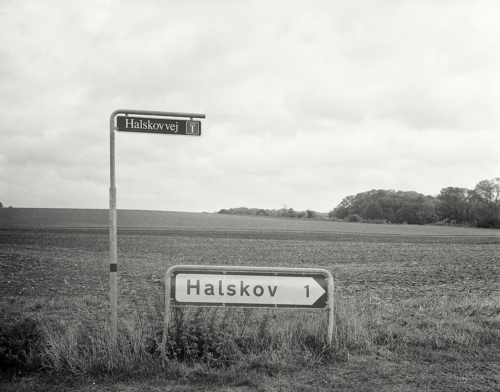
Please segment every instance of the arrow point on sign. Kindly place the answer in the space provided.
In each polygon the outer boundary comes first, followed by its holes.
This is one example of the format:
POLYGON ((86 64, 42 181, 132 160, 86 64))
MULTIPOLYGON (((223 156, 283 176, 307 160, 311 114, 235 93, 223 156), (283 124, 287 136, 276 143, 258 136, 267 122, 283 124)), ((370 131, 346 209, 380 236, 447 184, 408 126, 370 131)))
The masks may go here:
POLYGON ((315 279, 311 278, 309 278, 312 282, 310 283, 309 302, 310 305, 314 304, 326 291, 322 286, 318 284, 318 283, 315 279))

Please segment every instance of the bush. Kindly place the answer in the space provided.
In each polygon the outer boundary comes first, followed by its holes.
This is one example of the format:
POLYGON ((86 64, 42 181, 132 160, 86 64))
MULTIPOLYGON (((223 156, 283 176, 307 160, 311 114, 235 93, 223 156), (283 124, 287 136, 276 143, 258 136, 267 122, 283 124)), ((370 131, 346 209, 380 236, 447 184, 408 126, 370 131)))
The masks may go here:
POLYGON ((173 325, 169 329, 166 342, 165 353, 169 359, 174 359, 180 362, 189 362, 202 361, 216 367, 229 365, 234 362, 235 356, 238 351, 236 344, 238 337, 235 330, 228 326, 234 322, 231 316, 231 312, 225 312, 222 318, 219 318, 216 311, 212 311, 207 320, 207 313, 202 308, 198 308, 191 317, 187 318, 184 309, 180 308, 174 308, 172 312, 173 325))
POLYGON ((20 319, 15 315, 6 315, 5 310, 2 310, 0 318, 0 369, 2 372, 9 371, 31 371, 36 370, 41 366, 40 362, 39 353, 43 336, 37 320, 25 317, 20 319))
POLYGON ((347 217, 347 221, 350 222, 361 222, 364 220, 359 215, 355 214, 349 214, 347 217))
POLYGON ((307 218, 315 218, 316 216, 316 212, 308 209, 306 210, 307 218))

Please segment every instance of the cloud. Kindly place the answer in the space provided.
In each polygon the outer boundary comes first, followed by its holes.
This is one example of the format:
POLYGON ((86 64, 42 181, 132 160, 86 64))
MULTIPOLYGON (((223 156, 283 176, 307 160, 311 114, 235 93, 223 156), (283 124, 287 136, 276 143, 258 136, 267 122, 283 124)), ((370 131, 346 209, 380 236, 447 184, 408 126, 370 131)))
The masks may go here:
POLYGON ((499 159, 493 146, 498 144, 498 52, 497 3, 360 1, 340 2, 318 1, 312 5, 301 2, 226 2, 96 1, 88 3, 4 1, 0 7, 0 32, 5 39, 0 44, 0 130, 2 135, 0 181, 4 205, 34 206, 34 198, 43 206, 106 207, 109 172, 109 115, 118 108, 206 113, 201 138, 182 138, 164 135, 118 134, 115 141, 119 208, 137 208, 209 211, 241 205, 279 209, 284 203, 296 209, 331 210, 344 196, 374 188, 412 190, 432 194, 447 186, 473 186, 480 180, 498 176, 499 159))

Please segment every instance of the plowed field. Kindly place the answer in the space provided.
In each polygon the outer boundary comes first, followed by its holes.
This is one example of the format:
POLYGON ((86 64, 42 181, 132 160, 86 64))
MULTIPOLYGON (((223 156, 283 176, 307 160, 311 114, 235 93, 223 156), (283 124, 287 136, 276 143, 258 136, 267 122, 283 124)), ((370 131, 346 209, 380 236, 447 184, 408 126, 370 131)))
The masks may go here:
MULTIPOLYGON (((163 277, 170 266, 184 264, 266 266, 285 267, 320 267, 329 270, 334 276, 337 295, 350 295, 369 292, 375 299, 395 301, 409 297, 431 294, 461 295, 464 291, 484 295, 500 292, 500 237, 488 236, 427 236, 360 234, 352 233, 342 234, 319 232, 224 231, 220 230, 122 229, 119 233, 118 254, 119 292, 122 297, 147 296, 151 290, 163 289, 163 277)), ((107 297, 109 273, 108 259, 109 237, 107 231, 102 229, 0 229, 0 296, 69 296, 92 295, 107 297)))

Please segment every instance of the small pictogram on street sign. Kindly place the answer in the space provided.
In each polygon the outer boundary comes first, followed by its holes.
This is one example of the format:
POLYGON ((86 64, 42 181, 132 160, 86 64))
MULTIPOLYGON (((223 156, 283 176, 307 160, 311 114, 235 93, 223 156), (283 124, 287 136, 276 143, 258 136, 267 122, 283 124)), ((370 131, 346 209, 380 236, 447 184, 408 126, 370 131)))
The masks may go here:
POLYGON ((200 123, 199 121, 187 121, 186 126, 186 134, 195 135, 199 135, 200 133, 199 127, 200 123))

